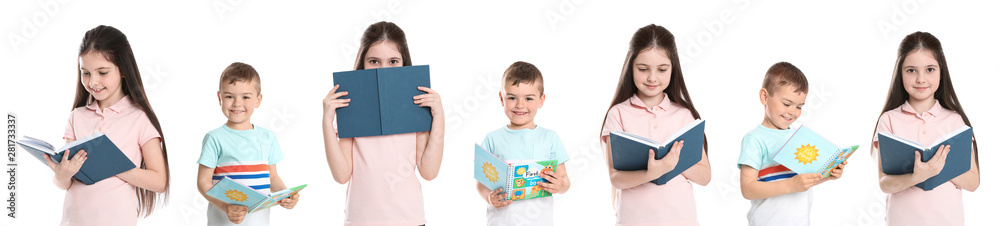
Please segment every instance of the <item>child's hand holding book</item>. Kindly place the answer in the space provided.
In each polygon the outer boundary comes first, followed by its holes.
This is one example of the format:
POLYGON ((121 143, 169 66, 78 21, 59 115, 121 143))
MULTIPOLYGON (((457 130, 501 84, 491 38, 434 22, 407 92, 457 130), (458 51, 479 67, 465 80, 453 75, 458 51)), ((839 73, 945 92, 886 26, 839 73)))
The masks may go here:
POLYGON ((663 158, 659 159, 655 159, 655 150, 650 148, 649 152, 649 156, 647 164, 647 175, 652 181, 671 171, 677 166, 680 156, 681 149, 683 148, 684 141, 682 140, 680 141, 675 141, 672 147, 663 158))
POLYGON ((226 204, 227 206, 227 216, 232 223, 236 224, 240 224, 244 219, 249 209, 247 206, 238 205, 234 204, 226 204))
POLYGON ((287 209, 293 209, 294 207, 297 203, 299 197, 299 193, 296 193, 292 195, 279 201, 279 205, 287 209))

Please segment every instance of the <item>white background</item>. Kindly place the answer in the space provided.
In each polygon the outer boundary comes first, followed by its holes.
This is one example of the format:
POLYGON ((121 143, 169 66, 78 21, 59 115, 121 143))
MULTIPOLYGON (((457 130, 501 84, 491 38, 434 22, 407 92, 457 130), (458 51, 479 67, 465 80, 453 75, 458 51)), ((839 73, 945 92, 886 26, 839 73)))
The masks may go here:
MULTIPOLYGON (((433 88, 442 94, 447 120, 444 162, 438 179, 422 182, 428 225, 472 225, 484 223, 486 204, 476 193, 471 169, 472 148, 486 133, 507 124, 496 94, 501 72, 518 59, 538 65, 545 77, 547 100, 535 123, 559 132, 571 157, 568 167, 573 186, 567 194, 556 195, 555 218, 558 225, 609 225, 614 223, 609 181, 597 134, 618 80, 630 37, 637 28, 654 22, 676 34, 687 83, 695 105, 706 121, 714 178, 708 186, 695 186, 699 221, 704 225, 745 225, 749 202, 740 195, 736 163, 741 137, 761 121, 763 113, 756 94, 765 71, 773 62, 789 61, 803 70, 812 84, 801 121, 841 146, 860 144, 863 148, 851 159, 844 178, 817 186, 811 213, 813 225, 883 225, 885 196, 878 188, 876 170, 867 148, 889 85, 897 46, 905 35, 915 31, 929 31, 942 41, 957 92, 979 137, 982 181, 979 191, 962 193, 968 225, 995 224, 997 195, 997 128, 994 91, 1000 66, 997 3, 982 1, 972 4, 937 1, 856 1, 831 3, 792 1, 739 1, 687 2, 507 1, 500 3, 381 1, 366 3, 276 3, 252 1, 182 1, 174 3, 43 1, 5 1, 0 8, 2 111, 18 114, 18 134, 39 137, 59 146, 73 98, 78 47, 84 32, 100 24, 113 25, 129 36, 151 103, 160 120, 168 146, 171 175, 169 203, 139 223, 143 225, 204 225, 207 203, 194 186, 202 135, 226 122, 215 95, 221 71, 234 60, 252 64, 262 74, 263 101, 252 122, 275 131, 286 157, 279 165, 279 172, 287 185, 309 184, 295 210, 272 209, 272 225, 315 224, 343 224, 346 186, 333 182, 323 152, 321 133, 321 100, 332 86, 331 72, 351 70, 362 30, 374 21, 392 20, 406 31, 414 64, 431 64, 433 88)), ((52 186, 50 169, 19 151, 17 219, 2 216, 3 225, 54 225, 59 222, 64 192, 52 186)))

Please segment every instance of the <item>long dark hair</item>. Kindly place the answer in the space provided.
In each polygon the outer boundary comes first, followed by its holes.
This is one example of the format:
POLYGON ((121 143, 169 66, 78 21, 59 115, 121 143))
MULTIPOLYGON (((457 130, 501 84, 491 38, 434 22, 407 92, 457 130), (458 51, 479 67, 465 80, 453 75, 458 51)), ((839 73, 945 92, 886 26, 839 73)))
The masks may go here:
MULTIPOLYGON (((109 61, 115 65, 122 76, 121 88, 123 93, 129 96, 135 104, 140 107, 160 135, 161 147, 167 179, 165 190, 169 187, 169 167, 164 136, 159 121, 150 105, 144 90, 138 67, 130 45, 125 35, 119 30, 111 26, 101 25, 86 32, 79 49, 79 57, 89 53, 100 53, 109 61)), ((139 204, 138 215, 145 217, 151 214, 157 203, 162 202, 161 198, 165 198, 152 191, 136 187, 136 194, 139 204)), ((85 106, 95 100, 85 88, 81 82, 81 72, 77 69, 78 77, 75 99, 73 105, 73 109, 85 106)), ((145 160, 141 160, 140 168, 145 169, 145 160)))
MULTIPOLYGON (((663 92, 666 94, 667 99, 688 109, 695 119, 701 119, 700 115, 694 106, 687 89, 684 80, 678 53, 673 34, 663 27, 655 24, 651 24, 637 30, 634 34, 630 42, 629 48, 614 97, 608 109, 608 112, 614 105, 628 100, 631 96, 635 95, 638 89, 635 85, 633 74, 633 62, 641 51, 648 49, 660 48, 665 50, 671 62, 671 77, 669 83, 663 92)), ((703 146, 707 153, 708 148, 706 135, 703 146)), ((607 114, 604 120, 607 121, 607 114)), ((602 128, 606 125, 602 124, 602 128)))
MULTIPOLYGON (((879 116, 880 118, 884 113, 897 108, 904 104, 909 98, 909 94, 904 88, 902 75, 903 69, 903 63, 908 55, 918 50, 925 50, 931 53, 939 65, 940 80, 939 85, 934 94, 934 99, 938 100, 940 105, 946 109, 954 111, 961 116, 964 122, 967 126, 972 127, 971 123, 960 103, 955 92, 941 43, 937 38, 929 33, 919 31, 908 35, 901 42, 897 52, 897 59, 894 68, 892 82, 883 108, 879 116)), ((973 151, 978 168, 978 149, 973 131, 973 151)))
POLYGON ((374 44, 384 41, 389 41, 396 44, 397 48, 401 54, 403 66, 412 66, 410 55, 407 44, 405 34, 402 29, 392 22, 381 21, 370 25, 364 32, 362 36, 361 43, 355 63, 355 70, 364 70, 364 58, 370 47, 374 44))

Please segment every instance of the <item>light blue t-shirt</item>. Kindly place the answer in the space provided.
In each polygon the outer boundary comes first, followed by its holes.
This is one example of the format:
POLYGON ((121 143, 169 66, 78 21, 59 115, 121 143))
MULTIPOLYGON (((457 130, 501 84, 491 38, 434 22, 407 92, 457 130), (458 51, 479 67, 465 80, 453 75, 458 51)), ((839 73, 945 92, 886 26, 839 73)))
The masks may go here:
MULTIPOLYGON (((757 181, 771 182, 789 179, 797 174, 774 161, 773 157, 793 134, 795 129, 786 129, 782 130, 769 128, 759 125, 744 136, 741 145, 741 149, 737 167, 741 165, 746 165, 758 170, 757 181)), ((806 191, 786 194, 769 198, 751 200, 751 208, 747 215, 749 225, 810 225, 809 215, 812 203, 812 188, 806 191)))
MULTIPOLYGON (((283 157, 277 139, 271 131, 257 126, 249 130, 235 130, 224 125, 207 133, 203 140, 202 153, 197 163, 214 169, 213 176, 213 184, 218 182, 224 176, 248 186, 264 194, 270 194, 270 183, 269 166, 278 163, 283 157)), ((237 225, 245 225, 264 226, 269 225, 269 208, 245 215, 243 223, 237 225)), ((233 225, 223 211, 209 203, 208 208, 208 225, 233 225)))
MULTIPOLYGON (((505 126, 504 127, 489 133, 483 141, 481 145, 499 158, 505 160, 545 160, 556 159, 560 165, 570 159, 563 144, 555 132, 538 126, 534 129, 528 129, 512 130, 505 126)), ((547 197, 516 201, 505 207, 498 209, 488 205, 487 214, 487 221, 489 226, 498 225, 553 225, 554 206, 553 197, 547 197)))

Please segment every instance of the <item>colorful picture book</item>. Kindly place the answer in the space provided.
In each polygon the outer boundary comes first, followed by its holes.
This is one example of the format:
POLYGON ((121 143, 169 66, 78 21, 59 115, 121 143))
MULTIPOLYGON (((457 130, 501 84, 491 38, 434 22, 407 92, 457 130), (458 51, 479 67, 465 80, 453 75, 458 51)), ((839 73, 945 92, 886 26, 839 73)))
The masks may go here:
POLYGON ((430 131, 432 119, 430 109, 414 104, 414 96, 427 94, 416 87, 430 87, 429 65, 422 65, 337 72, 333 73, 334 85, 340 85, 338 92, 345 91, 349 93, 339 99, 351 99, 348 106, 336 109, 336 119, 339 138, 359 137, 385 135, 430 131))
POLYGON ((507 196, 507 200, 517 201, 551 196, 552 194, 541 189, 539 182, 548 182, 540 176, 543 172, 550 171, 555 172, 558 164, 558 160, 511 160, 505 161, 497 157, 484 148, 477 144, 475 147, 475 158, 474 177, 482 184, 491 190, 502 188, 507 196))
POLYGON ((680 129, 662 143, 657 142, 652 139, 620 131, 614 131, 609 134, 609 143, 611 150, 613 167, 617 170, 626 171, 644 170, 647 169, 649 155, 648 153, 650 149, 654 149, 656 159, 661 159, 669 152, 674 142, 683 140, 684 144, 680 151, 679 159, 674 169, 651 182, 659 185, 663 185, 689 168, 701 161, 704 138, 704 130, 705 120, 698 119, 688 124, 680 129))
POLYGON ((847 160, 860 146, 857 145, 841 148, 828 141, 804 125, 799 127, 772 158, 775 161, 791 170, 797 174, 817 173, 821 174, 824 178, 830 176, 833 169, 841 163, 847 160))
POLYGON ((263 194, 241 183, 234 181, 228 177, 224 177, 205 193, 206 194, 228 204, 242 205, 248 207, 248 214, 252 213, 278 205, 280 200, 287 198, 299 192, 308 185, 302 185, 269 194, 263 194))
POLYGON ((925 191, 930 190, 970 170, 971 166, 973 128, 967 126, 963 127, 953 131, 935 141, 931 145, 925 146, 913 141, 885 132, 878 132, 878 145, 883 173, 890 175, 913 174, 914 160, 914 151, 920 152, 922 162, 928 162, 937 152, 939 147, 943 145, 950 145, 950 150, 945 161, 945 165, 940 173, 916 185, 925 191))
POLYGON ((81 150, 85 150, 87 158, 79 170, 73 177, 86 185, 90 185, 123 172, 136 168, 135 164, 127 157, 121 151, 107 136, 101 133, 97 133, 81 138, 67 144, 57 149, 53 147, 50 143, 34 138, 25 136, 25 137, 16 141, 26 151, 44 164, 48 165, 43 155, 47 155, 56 163, 60 163, 65 155, 69 155, 68 159, 73 159, 77 152, 81 150))

